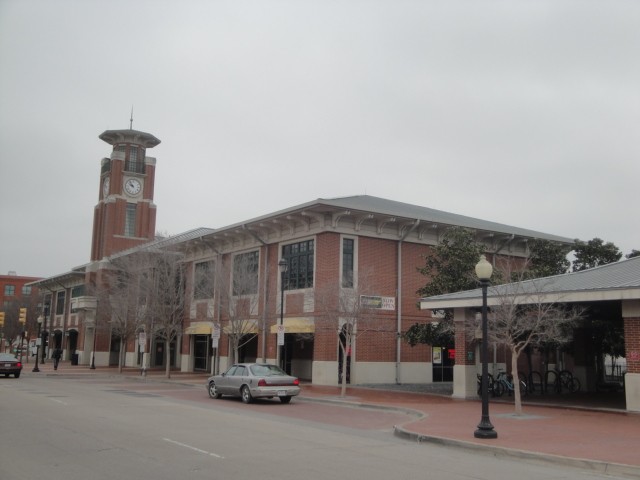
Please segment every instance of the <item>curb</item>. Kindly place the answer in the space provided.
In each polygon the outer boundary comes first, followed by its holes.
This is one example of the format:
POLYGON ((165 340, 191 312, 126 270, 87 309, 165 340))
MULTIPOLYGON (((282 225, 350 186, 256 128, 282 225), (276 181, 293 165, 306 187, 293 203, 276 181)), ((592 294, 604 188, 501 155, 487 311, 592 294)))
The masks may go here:
POLYGON ((297 399, 304 401, 319 403, 327 403, 334 404, 356 408, 360 408, 372 410, 383 410, 397 412, 416 417, 412 422, 420 419, 426 416, 423 412, 413 409, 398 407, 350 401, 339 398, 316 397, 298 396, 297 399))

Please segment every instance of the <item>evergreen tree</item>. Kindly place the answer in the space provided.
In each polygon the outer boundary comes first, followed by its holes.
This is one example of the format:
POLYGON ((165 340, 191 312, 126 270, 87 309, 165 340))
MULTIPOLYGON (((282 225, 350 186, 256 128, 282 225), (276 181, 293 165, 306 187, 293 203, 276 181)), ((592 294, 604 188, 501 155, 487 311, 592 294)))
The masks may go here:
POLYGON ((529 270, 526 276, 528 278, 538 278, 562 274, 568 272, 571 264, 567 257, 571 249, 569 246, 541 239, 535 239, 530 244, 529 270))
POLYGON ((622 257, 622 253, 617 246, 610 242, 605 243, 602 239, 596 237, 586 242, 580 240, 576 240, 574 249, 575 257, 573 264, 573 271, 580 271, 599 266, 619 261, 622 257))
MULTIPOLYGON (((418 270, 429 278, 429 282, 416 292, 421 296, 431 296, 467 290, 477 288, 477 280, 474 273, 476 265, 485 249, 483 245, 476 242, 471 231, 462 227, 453 227, 446 231, 440 243, 433 248, 433 254, 424 256, 426 265, 418 270)), ((449 346, 454 345, 454 328, 450 310, 446 311, 445 316, 440 322, 428 323, 415 323, 404 335, 405 340, 411 345, 422 344, 449 346)))

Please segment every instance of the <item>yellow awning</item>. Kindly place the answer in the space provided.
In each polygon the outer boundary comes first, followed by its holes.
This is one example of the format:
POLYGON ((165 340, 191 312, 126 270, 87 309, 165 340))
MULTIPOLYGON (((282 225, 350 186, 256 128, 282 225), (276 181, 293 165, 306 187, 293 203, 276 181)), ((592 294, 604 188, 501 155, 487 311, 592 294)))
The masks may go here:
POLYGON ((258 321, 254 319, 250 319, 248 320, 237 320, 233 322, 235 327, 233 330, 231 325, 227 325, 223 328, 223 332, 228 335, 229 334, 234 333, 243 335, 248 334, 256 334, 259 332, 258 325, 258 321))
MULTIPOLYGON (((315 333, 315 325, 313 319, 304 317, 298 318, 284 318, 283 322, 285 329, 285 333, 315 333)), ((270 330, 273 334, 277 333, 277 325, 272 325, 270 330)))
POLYGON ((212 328, 210 324, 206 323, 201 323, 197 324, 193 324, 185 329, 184 334, 187 335, 210 335, 212 332, 212 328))

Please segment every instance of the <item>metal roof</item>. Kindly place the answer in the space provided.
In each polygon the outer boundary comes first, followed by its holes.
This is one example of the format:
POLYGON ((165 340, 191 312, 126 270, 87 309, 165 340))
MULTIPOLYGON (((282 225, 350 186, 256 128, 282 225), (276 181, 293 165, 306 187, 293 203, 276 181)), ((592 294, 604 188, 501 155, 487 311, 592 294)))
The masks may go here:
POLYGON ((28 283, 25 285, 34 286, 41 288, 45 288, 50 285, 58 285, 58 286, 66 284, 68 282, 84 278, 85 274, 84 269, 78 269, 67 272, 49 277, 36 281, 28 283))
POLYGON ((321 198, 305 203, 218 229, 218 231, 237 228, 242 226, 261 222, 268 218, 283 217, 296 212, 305 211, 313 211, 326 212, 342 210, 353 212, 371 213, 410 220, 419 220, 424 223, 445 226, 461 226, 477 230, 493 233, 493 232, 529 238, 534 238, 569 244, 574 244, 574 239, 517 227, 424 207, 367 195, 360 195, 327 199, 321 198))
MULTIPOLYGON (((604 265, 581 271, 525 281, 514 284, 497 285, 489 288, 488 299, 494 298, 493 304, 499 296, 509 295, 544 294, 551 301, 561 301, 565 302, 634 299, 640 299, 640 256, 604 265)), ((461 307, 477 306, 482 296, 481 288, 461 292, 422 298, 420 302, 422 309, 431 309, 461 307)))
POLYGON ((162 237, 126 250, 115 253, 107 258, 113 259, 128 255, 136 252, 140 252, 154 249, 155 248, 161 249, 166 248, 183 243, 188 241, 197 239, 216 232, 215 229, 201 227, 169 237, 162 237))

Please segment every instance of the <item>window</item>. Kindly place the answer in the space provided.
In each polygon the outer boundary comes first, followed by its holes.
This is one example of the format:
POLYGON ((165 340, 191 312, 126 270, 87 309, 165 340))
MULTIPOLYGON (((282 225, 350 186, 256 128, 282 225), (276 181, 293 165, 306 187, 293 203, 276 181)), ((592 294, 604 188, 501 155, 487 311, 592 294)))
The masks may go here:
POLYGON ((195 264, 194 275, 193 299, 209 299, 214 297, 214 261, 208 261, 195 264))
POLYGON ((4 295, 7 296, 14 296, 15 294, 15 285, 6 284, 4 288, 4 295))
POLYGON ((259 251, 255 251, 236 255, 234 258, 233 271, 233 296, 257 294, 258 290, 259 251))
POLYGON ((314 240, 305 241, 293 244, 285 245, 282 250, 282 257, 287 261, 288 267, 283 276, 283 288, 286 290, 300 289, 313 287, 314 251, 314 240))
POLYGON ((101 167, 101 176, 110 171, 111 169, 111 159, 106 158, 104 159, 103 159, 101 167))
POLYGON ((71 291, 71 297, 74 298, 84 296, 85 292, 85 286, 83 285, 78 285, 80 286, 73 287, 71 291))
POLYGON ((128 171, 135 172, 137 171, 138 154, 138 150, 136 146, 131 146, 129 150, 129 156, 126 168, 124 168, 128 171))
POLYGON ((128 237, 134 237, 135 235, 136 213, 137 205, 132 203, 128 203, 126 207, 125 228, 124 235, 128 237))
POLYGON ((131 172, 140 173, 144 173, 144 149, 143 149, 133 145, 129 147, 129 155, 127 161, 125 165, 125 170, 131 172))
POLYGON ((56 315, 60 315, 64 314, 65 302, 65 292, 63 291, 59 291, 61 292, 57 292, 56 307, 56 315))
POLYGON ((354 240, 352 239, 344 238, 342 246, 342 288, 353 288, 354 284, 354 240))
POLYGON ((23 296, 27 296, 31 294, 32 292, 32 286, 24 285, 22 288, 22 294, 23 296))

